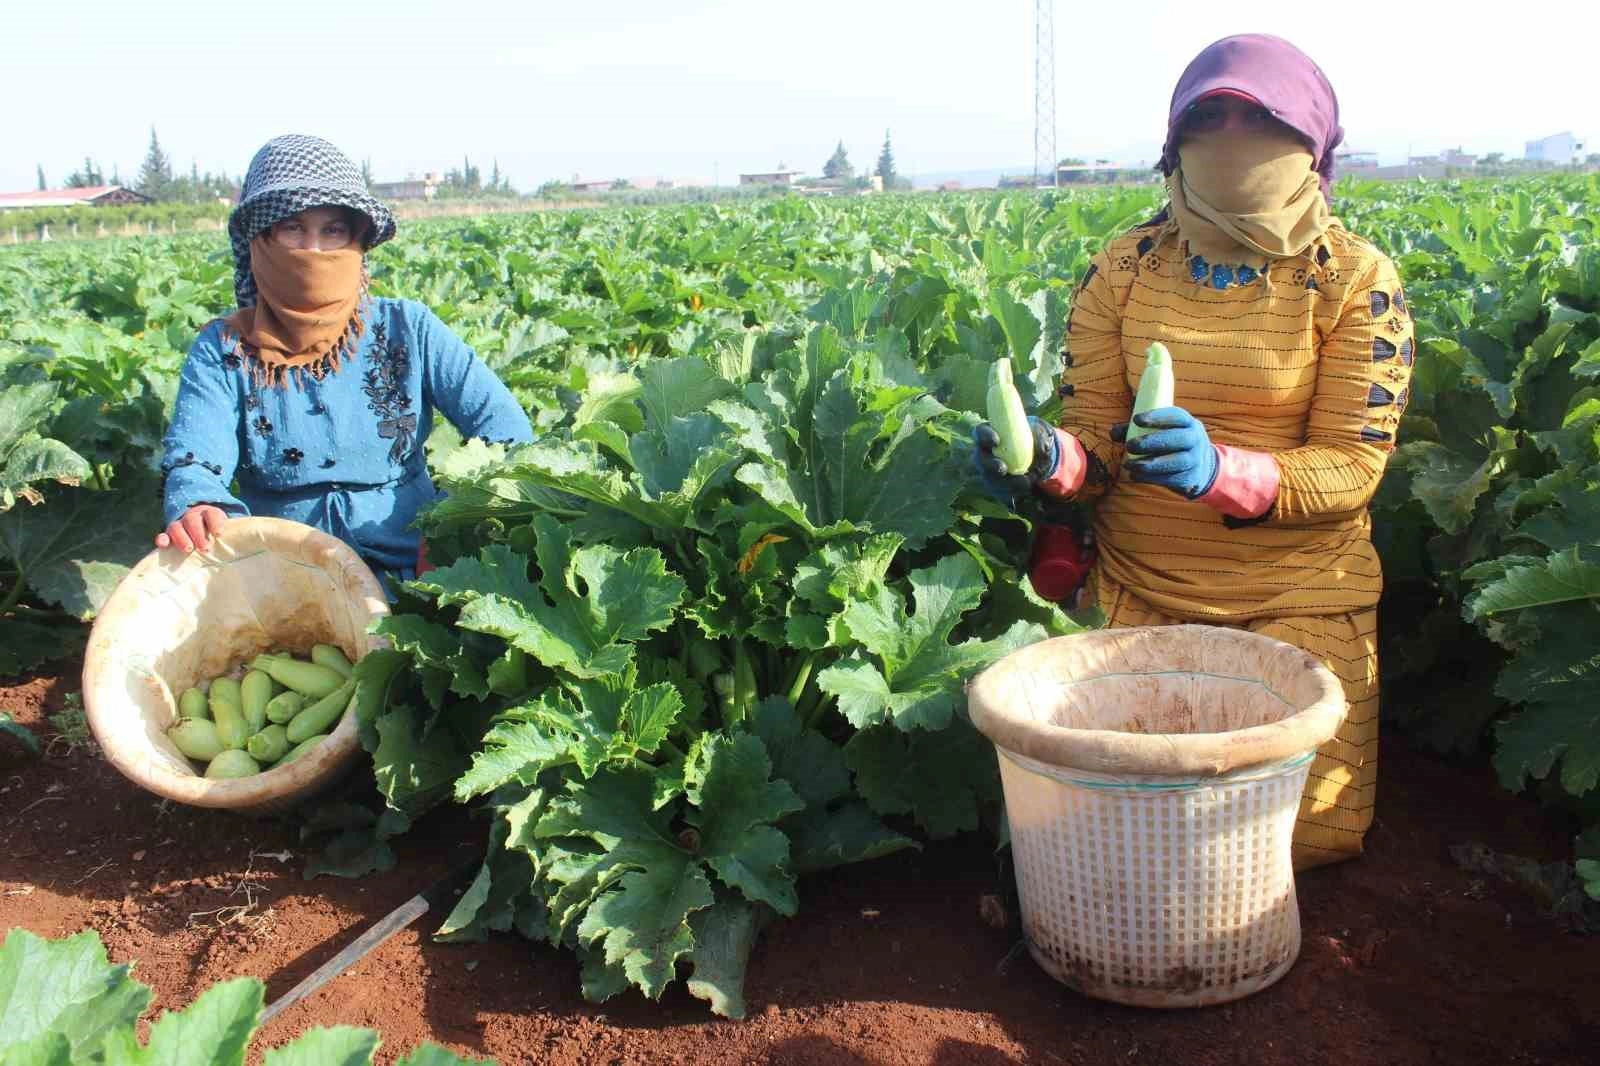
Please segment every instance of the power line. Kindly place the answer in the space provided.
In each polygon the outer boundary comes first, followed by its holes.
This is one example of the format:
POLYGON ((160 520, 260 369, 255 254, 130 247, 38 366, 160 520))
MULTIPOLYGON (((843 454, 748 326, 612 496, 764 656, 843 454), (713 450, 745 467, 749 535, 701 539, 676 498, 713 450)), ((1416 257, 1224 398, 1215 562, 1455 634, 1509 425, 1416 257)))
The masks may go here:
POLYGON ((1048 184, 1055 186, 1060 185, 1055 146, 1055 69, 1053 43, 1053 0, 1036 0, 1034 178, 1034 185, 1048 184))

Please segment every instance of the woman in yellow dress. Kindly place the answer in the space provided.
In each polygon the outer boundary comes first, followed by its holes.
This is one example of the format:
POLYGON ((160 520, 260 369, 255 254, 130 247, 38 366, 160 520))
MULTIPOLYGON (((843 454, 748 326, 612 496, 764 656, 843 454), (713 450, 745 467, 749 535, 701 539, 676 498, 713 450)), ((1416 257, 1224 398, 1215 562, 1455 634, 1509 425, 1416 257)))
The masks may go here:
POLYGON ((1062 383, 1063 413, 1059 429, 1032 419, 1037 455, 1028 472, 1009 472, 995 455, 992 427, 978 426, 976 463, 986 482, 999 491, 1092 501, 1096 556, 1086 592, 1115 626, 1197 623, 1243 627, 1298 646, 1322 659, 1341 678, 1349 703, 1348 719, 1313 762, 1294 835, 1295 866, 1305 868, 1357 856, 1373 817, 1378 745, 1377 607, 1383 580, 1367 509, 1393 449, 1414 359, 1413 325, 1396 269, 1387 256, 1332 218, 1328 199, 1335 149, 1342 139, 1335 93, 1317 65, 1287 41, 1263 34, 1216 41, 1190 63, 1173 94, 1162 161, 1170 202, 1155 219, 1111 240, 1089 265, 1073 300, 1062 383), (1152 432, 1128 444, 1124 438, 1146 350, 1156 340, 1170 348, 1177 380, 1174 405, 1136 419, 1152 432))

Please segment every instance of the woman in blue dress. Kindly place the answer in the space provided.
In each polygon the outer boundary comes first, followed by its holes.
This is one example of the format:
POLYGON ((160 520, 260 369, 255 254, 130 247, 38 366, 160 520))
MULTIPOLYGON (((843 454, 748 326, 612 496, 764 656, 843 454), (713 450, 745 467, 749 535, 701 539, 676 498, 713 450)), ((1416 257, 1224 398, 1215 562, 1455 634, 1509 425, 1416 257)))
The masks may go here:
POLYGON ((436 497, 423 448, 438 410, 465 436, 515 444, 532 440, 531 421, 502 382, 431 310, 416 301, 369 296, 365 252, 395 235, 393 213, 369 194, 358 169, 329 142, 306 136, 283 136, 270 141, 254 156, 228 227, 235 261, 236 312, 207 326, 195 341, 183 368, 162 466, 165 528, 156 538, 156 547, 205 551, 230 516, 271 515, 315 526, 349 543, 378 574, 410 579, 423 561, 423 542, 411 522, 436 497))

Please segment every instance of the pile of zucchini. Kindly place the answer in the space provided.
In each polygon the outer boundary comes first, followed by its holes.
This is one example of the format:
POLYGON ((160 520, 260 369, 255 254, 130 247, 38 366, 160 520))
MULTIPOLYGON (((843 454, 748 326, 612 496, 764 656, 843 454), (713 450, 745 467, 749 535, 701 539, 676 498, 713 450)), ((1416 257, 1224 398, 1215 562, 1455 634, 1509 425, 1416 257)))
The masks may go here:
POLYGON ((319 643, 311 649, 309 661, 281 653, 263 653, 248 664, 183 692, 178 700, 179 718, 166 732, 174 745, 211 779, 242 778, 293 762, 327 738, 355 697, 353 666, 338 647, 319 643))

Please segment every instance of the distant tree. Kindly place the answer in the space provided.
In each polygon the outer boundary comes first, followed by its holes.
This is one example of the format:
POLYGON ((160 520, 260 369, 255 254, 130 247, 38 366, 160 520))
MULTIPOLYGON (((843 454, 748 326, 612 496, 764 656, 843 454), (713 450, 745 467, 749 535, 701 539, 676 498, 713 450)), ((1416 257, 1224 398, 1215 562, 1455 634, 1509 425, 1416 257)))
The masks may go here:
POLYGON ((150 145, 140 171, 137 186, 138 191, 156 201, 166 201, 174 198, 174 182, 169 158, 160 146, 156 131, 152 125, 150 145))
POLYGON ((114 163, 110 184, 114 186, 120 186, 122 183, 118 166, 114 163))
POLYGON ((830 179, 851 179, 854 175, 854 169, 849 160, 841 139, 835 151, 823 166, 823 177, 830 179))
POLYGON ((892 152, 889 130, 886 130, 885 140, 878 160, 875 172, 883 181, 884 190, 894 188, 898 177, 892 152))
POLYGON ((45 191, 48 187, 45 175, 41 164, 37 164, 37 187, 39 191, 45 191))
POLYGON ((362 159, 361 168, 361 174, 364 183, 369 189, 373 183, 370 156, 362 159))
POLYGON ((1600 153, 1590 153, 1585 160, 1585 165, 1589 167, 1595 167, 1600 166, 1600 153))
POLYGON ((1504 153, 1496 151, 1488 153, 1483 157, 1482 162, 1485 165, 1494 166, 1503 163, 1505 158, 1504 153))
POLYGON ((501 175, 498 166, 497 157, 493 161, 489 191, 496 193, 501 192, 501 175))
POLYGON ((1059 161, 1058 166, 1064 167, 1081 166, 1087 165, 1087 159, 1076 157, 1066 157, 1059 161))
POLYGON ((98 166, 90 158, 86 156, 83 163, 82 169, 74 172, 66 179, 66 188, 82 188, 95 187, 104 184, 103 174, 98 166))

